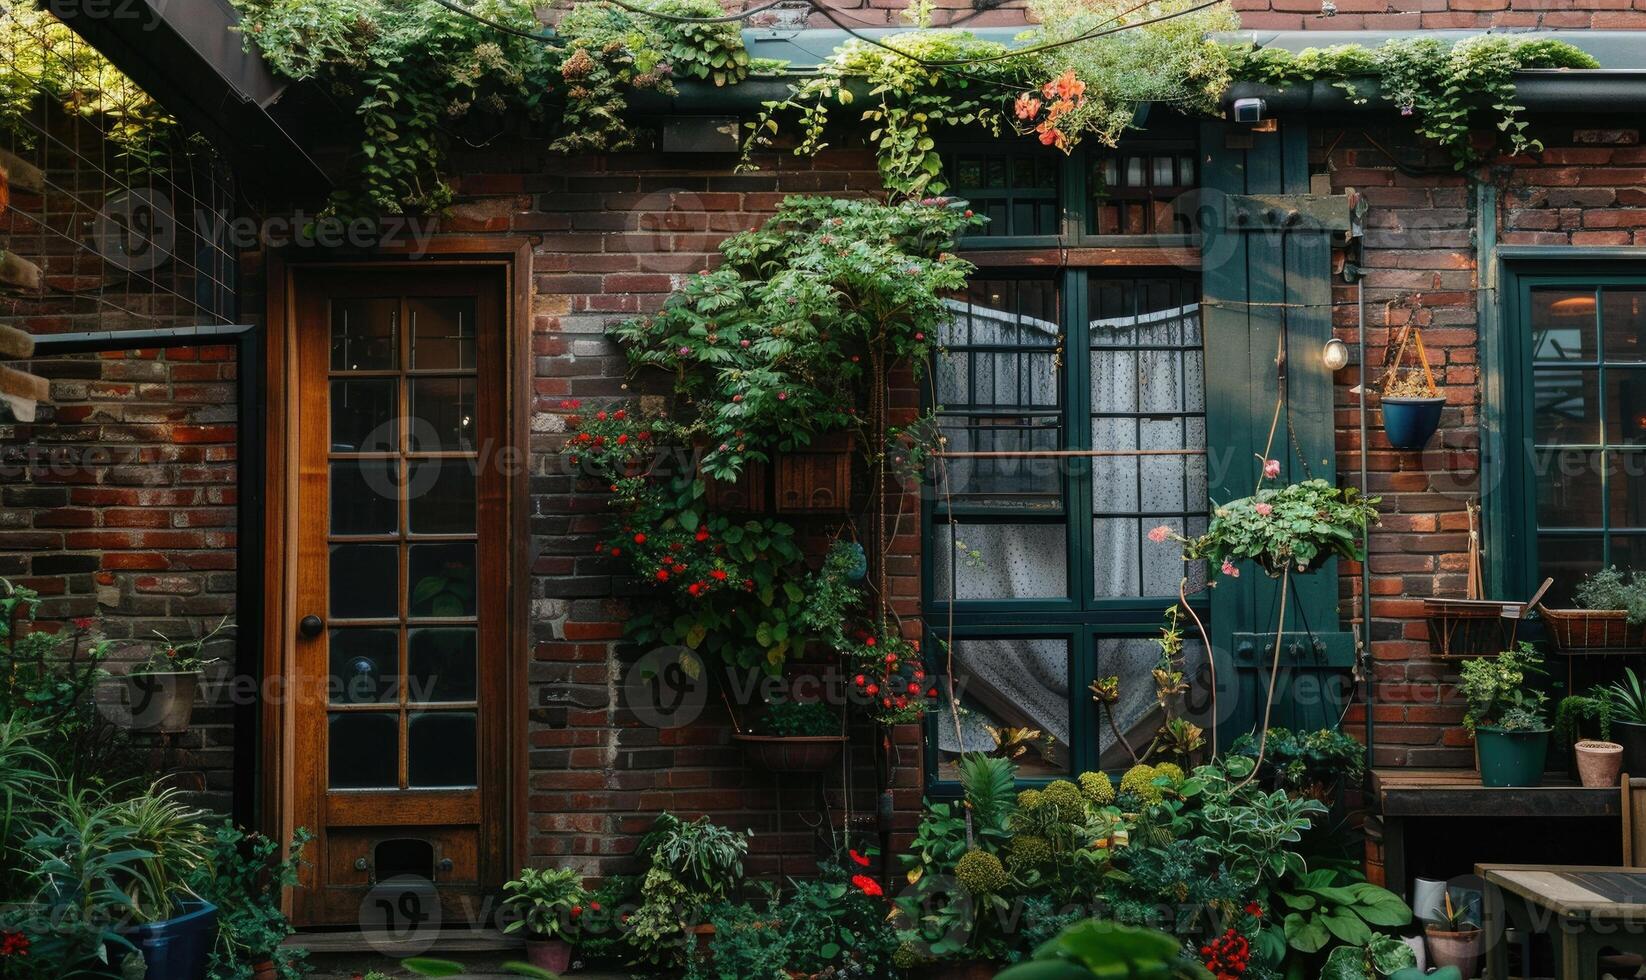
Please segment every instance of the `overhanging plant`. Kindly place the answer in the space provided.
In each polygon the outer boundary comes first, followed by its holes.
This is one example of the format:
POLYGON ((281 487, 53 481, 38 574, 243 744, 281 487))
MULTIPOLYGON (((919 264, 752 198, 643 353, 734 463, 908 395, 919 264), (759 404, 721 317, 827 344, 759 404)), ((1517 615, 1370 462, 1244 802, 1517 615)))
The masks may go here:
POLYGON ((1459 694, 1465 702, 1464 726, 1472 733, 1483 726, 1507 731, 1548 731, 1543 711, 1548 695, 1531 686, 1534 676, 1543 674, 1542 657, 1530 643, 1523 642, 1493 658, 1482 658, 1465 661, 1460 668, 1459 694))
MULTIPOLYGON (((1288 569, 1307 573, 1333 555, 1357 561, 1363 557, 1361 541, 1367 527, 1377 522, 1379 498, 1363 498, 1354 487, 1339 488, 1319 478, 1279 487, 1261 487, 1251 496, 1215 505, 1206 532, 1190 540, 1163 524, 1149 534, 1158 543, 1172 538, 1183 544, 1186 558, 1205 561, 1212 573, 1238 577, 1238 562, 1252 560, 1275 578, 1288 569)), ((1278 463, 1271 460, 1265 465, 1265 479, 1278 475, 1278 463)))

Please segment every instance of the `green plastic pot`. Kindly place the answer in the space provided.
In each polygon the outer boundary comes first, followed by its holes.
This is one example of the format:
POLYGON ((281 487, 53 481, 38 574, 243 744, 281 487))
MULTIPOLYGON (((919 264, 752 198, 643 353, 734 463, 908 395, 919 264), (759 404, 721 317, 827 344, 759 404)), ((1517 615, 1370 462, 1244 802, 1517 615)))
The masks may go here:
POLYGON ((1500 728, 1478 727, 1475 732, 1482 785, 1489 787, 1528 787, 1540 785, 1543 777, 1550 733, 1549 729, 1507 731, 1500 728))

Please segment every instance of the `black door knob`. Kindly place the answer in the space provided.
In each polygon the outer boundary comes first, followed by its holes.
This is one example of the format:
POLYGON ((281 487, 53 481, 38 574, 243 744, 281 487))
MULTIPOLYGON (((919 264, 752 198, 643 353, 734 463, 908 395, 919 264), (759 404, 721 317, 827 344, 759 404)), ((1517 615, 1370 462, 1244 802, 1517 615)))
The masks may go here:
POLYGON ((302 618, 299 624, 299 632, 305 638, 312 639, 318 637, 324 629, 324 622, 319 616, 311 614, 302 618))

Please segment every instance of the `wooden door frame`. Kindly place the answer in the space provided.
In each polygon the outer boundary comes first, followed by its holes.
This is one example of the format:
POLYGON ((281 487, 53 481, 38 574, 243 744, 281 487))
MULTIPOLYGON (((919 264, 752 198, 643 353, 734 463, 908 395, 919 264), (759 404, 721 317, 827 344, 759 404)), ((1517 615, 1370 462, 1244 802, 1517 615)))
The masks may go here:
POLYGON ((264 387, 266 400, 263 659, 257 825, 284 842, 295 832, 292 731, 295 643, 298 440, 294 425, 299 385, 287 381, 295 377, 295 291, 298 272, 320 270, 412 271, 418 269, 488 271, 500 277, 503 314, 503 368, 508 389, 504 396, 503 452, 516 459, 515 471, 506 482, 505 523, 512 541, 506 559, 504 702, 501 706, 506 748, 503 794, 505 867, 520 867, 526 858, 527 760, 525 693, 529 666, 530 551, 528 477, 530 463, 531 363, 531 242, 519 237, 450 236, 432 238, 417 248, 386 246, 367 252, 287 248, 269 250, 266 260, 264 387))

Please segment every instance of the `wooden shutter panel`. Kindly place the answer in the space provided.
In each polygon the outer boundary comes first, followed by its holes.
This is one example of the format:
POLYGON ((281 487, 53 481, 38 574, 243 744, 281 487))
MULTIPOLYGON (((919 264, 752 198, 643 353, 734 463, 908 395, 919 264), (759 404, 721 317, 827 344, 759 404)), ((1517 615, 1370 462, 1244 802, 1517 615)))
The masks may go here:
MULTIPOLYGON (((1347 226, 1348 200, 1310 194, 1307 131, 1301 123, 1282 122, 1276 131, 1260 132, 1244 125, 1210 122, 1202 125, 1204 322, 1206 338, 1209 488, 1214 503, 1250 496, 1256 484, 1279 390, 1275 360, 1284 330, 1286 337, 1290 438, 1283 413, 1271 455, 1282 462, 1282 480, 1336 479, 1332 377, 1321 362, 1321 348, 1331 336, 1331 254, 1334 229, 1347 226)), ((1305 729, 1336 727, 1354 660, 1354 635, 1341 629, 1338 612, 1338 563, 1335 559, 1309 575, 1295 576, 1270 725, 1305 729)), ((1274 647, 1279 584, 1249 565, 1238 580, 1223 580, 1213 591, 1211 632, 1221 685, 1219 741, 1224 745, 1262 723, 1274 647)))

